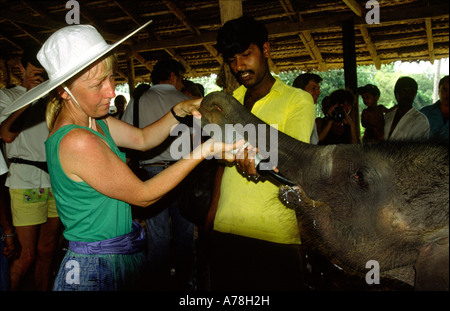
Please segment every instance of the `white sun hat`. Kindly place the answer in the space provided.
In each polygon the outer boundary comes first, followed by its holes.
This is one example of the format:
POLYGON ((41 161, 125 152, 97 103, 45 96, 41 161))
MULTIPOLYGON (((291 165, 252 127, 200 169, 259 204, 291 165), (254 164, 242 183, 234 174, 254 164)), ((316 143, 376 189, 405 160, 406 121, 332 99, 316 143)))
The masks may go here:
POLYGON ((153 22, 150 20, 118 41, 111 45, 107 43, 96 29, 90 25, 74 25, 65 27, 58 30, 49 37, 37 54, 37 58, 49 76, 49 79, 28 91, 3 110, 2 115, 8 115, 14 112, 44 96, 57 87, 62 84, 105 55, 129 38, 153 22))

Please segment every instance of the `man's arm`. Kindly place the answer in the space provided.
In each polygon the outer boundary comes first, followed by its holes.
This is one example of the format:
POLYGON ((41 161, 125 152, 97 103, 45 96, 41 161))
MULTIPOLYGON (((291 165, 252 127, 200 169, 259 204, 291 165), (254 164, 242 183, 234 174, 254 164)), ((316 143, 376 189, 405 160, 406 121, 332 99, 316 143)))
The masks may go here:
MULTIPOLYGON (((27 105, 10 115, 7 119, 3 121, 0 127, 0 135, 2 138, 6 143, 10 143, 14 141, 16 137, 20 134, 21 128, 23 126, 23 122, 21 125, 16 123, 17 125, 15 130, 19 129, 19 131, 15 132, 11 131, 11 127, 20 116, 28 109, 30 105, 27 105)), ((25 122, 24 118, 20 118, 25 122)))
POLYGON ((214 225, 214 221, 218 206, 220 195, 221 182, 225 167, 224 165, 219 164, 219 165, 216 172, 212 194, 210 206, 205 222, 204 231, 207 234, 211 232, 212 232, 214 225))

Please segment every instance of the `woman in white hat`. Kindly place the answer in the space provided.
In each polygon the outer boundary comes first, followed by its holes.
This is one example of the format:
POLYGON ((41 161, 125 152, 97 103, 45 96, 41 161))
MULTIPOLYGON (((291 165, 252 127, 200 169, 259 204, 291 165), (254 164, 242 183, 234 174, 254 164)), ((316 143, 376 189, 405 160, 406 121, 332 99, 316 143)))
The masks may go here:
POLYGON ((184 101, 173 107, 172 111, 156 122, 142 129, 136 128, 111 116, 107 116, 111 99, 115 97, 114 71, 116 63, 115 55, 109 53, 113 48, 144 27, 147 23, 113 45, 108 45, 94 27, 86 25, 69 26, 55 32, 44 44, 38 55, 38 59, 49 74, 49 80, 36 87, 17 100, 5 114, 18 109, 53 90, 47 109, 47 122, 51 133, 45 144, 50 177, 61 221, 65 227, 64 236, 69 242, 69 249, 64 258, 54 284, 54 290, 115 290, 136 288, 139 284, 138 280, 143 274, 144 253, 142 249, 144 242, 144 233, 141 226, 132 221, 130 205, 148 206, 157 201, 186 177, 190 171, 206 157, 214 155, 220 150, 231 151, 236 145, 226 145, 210 140, 194 150, 188 159, 182 159, 154 178, 143 182, 125 164, 125 155, 118 147, 140 150, 147 150, 157 146, 169 136, 171 127, 178 123, 178 119, 187 115, 201 116, 197 110, 202 100, 184 101))

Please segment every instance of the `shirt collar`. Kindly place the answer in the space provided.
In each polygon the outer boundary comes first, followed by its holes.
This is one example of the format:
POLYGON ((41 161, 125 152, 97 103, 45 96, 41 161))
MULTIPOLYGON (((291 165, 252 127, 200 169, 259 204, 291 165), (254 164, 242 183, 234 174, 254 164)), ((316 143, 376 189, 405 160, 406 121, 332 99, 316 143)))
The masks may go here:
MULTIPOLYGON (((275 82, 272 87, 269 93, 269 94, 275 92, 279 94, 283 93, 282 92, 282 88, 284 84, 284 83, 279 77, 275 76, 274 75, 275 81, 275 82)), ((242 98, 243 99, 247 90, 247 88, 243 85, 242 85, 234 91, 234 97, 240 99, 238 98, 242 98)), ((268 94, 264 97, 265 98, 268 94)))

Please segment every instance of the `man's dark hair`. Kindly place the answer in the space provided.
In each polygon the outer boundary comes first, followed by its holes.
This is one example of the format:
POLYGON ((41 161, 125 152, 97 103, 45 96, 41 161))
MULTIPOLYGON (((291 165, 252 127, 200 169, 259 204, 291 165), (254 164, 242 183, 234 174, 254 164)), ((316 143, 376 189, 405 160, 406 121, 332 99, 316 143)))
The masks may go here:
POLYGON ((228 21, 223 26, 218 32, 217 41, 217 51, 222 54, 224 58, 228 58, 232 57, 236 54, 241 53, 248 49, 251 43, 256 44, 262 52, 264 43, 268 41, 268 32, 265 26, 260 22, 248 16, 242 16, 242 17, 228 21))
POLYGON ((357 89, 357 93, 361 95, 366 94, 370 94, 374 96, 380 96, 380 92, 379 88, 375 85, 371 84, 368 84, 366 85, 357 89))
POLYGON ((151 74, 151 79, 153 84, 155 85, 160 83, 160 81, 168 80, 169 79, 172 72, 177 76, 180 77, 185 74, 186 70, 182 64, 177 61, 173 59, 167 59, 159 61, 156 65, 155 65, 151 74))
POLYGON ((417 83, 414 79, 410 77, 404 76, 405 77, 400 77, 397 81, 394 88, 394 94, 395 94, 402 89, 407 88, 411 88, 416 94, 418 89, 418 85, 417 83))
POLYGON ((303 73, 305 74, 301 74, 294 80, 293 85, 295 87, 304 90, 305 88, 311 80, 316 81, 314 82, 319 83, 323 80, 319 75, 311 73, 303 73))
POLYGON ((340 105, 344 105, 346 101, 347 102, 351 103, 353 105, 355 98, 353 94, 350 90, 344 89, 339 89, 332 92, 329 97, 329 103, 330 107, 331 107, 337 104, 340 105))
POLYGON ((42 66, 38 60, 37 59, 37 53, 39 52, 39 48, 37 47, 29 47, 31 48, 26 48, 21 56, 21 63, 24 69, 25 68, 26 68, 28 64, 29 63, 38 68, 42 68, 42 66))
POLYGON ((445 76, 441 79, 440 79, 438 87, 439 87, 439 90, 443 84, 447 82, 448 82, 449 78, 449 75, 448 75, 446 76, 445 76))

